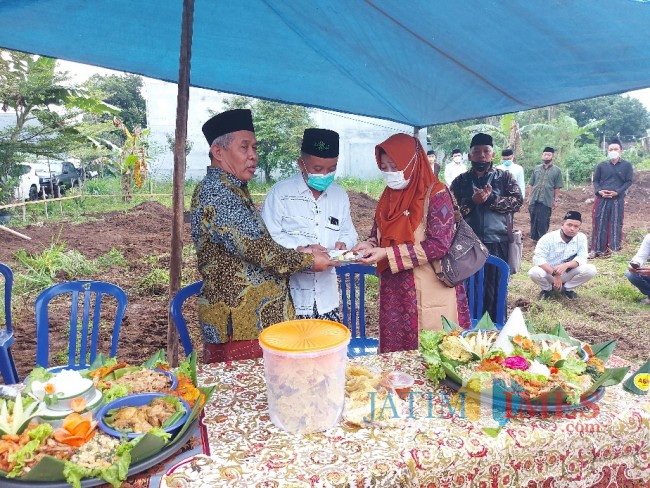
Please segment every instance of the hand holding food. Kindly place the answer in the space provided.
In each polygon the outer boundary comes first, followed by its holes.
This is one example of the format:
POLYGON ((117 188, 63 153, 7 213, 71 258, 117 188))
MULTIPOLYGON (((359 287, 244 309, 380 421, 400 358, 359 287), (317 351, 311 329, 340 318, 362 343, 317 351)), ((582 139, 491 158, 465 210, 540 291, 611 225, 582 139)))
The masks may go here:
POLYGON ((377 247, 365 250, 363 258, 358 261, 364 264, 373 264, 387 258, 387 252, 385 248, 377 247))

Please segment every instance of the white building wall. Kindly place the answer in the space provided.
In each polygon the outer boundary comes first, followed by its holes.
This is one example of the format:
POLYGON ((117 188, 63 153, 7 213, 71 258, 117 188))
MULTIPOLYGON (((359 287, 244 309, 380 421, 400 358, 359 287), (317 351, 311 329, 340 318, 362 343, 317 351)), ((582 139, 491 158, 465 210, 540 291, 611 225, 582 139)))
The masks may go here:
MULTIPOLYGON (((337 131, 340 135, 340 152, 337 177, 349 176, 364 179, 373 179, 380 176, 374 158, 374 146, 398 131, 412 134, 414 128, 402 124, 371 118, 316 109, 311 109, 310 113, 316 127, 326 128, 337 131)), ((143 95, 147 102, 147 120, 150 131, 150 140, 160 151, 156 158, 150 161, 150 172, 157 178, 170 178, 173 171, 173 153, 167 146, 166 134, 173 135, 175 130, 177 87, 175 84, 144 78, 143 95)), ((190 88, 188 124, 188 140, 193 143, 192 149, 187 158, 186 179, 199 179, 203 177, 208 163, 208 147, 200 128, 209 117, 209 110, 220 112, 224 109, 223 100, 231 95, 198 88, 190 88)), ((425 145, 425 130, 419 136, 425 145)))

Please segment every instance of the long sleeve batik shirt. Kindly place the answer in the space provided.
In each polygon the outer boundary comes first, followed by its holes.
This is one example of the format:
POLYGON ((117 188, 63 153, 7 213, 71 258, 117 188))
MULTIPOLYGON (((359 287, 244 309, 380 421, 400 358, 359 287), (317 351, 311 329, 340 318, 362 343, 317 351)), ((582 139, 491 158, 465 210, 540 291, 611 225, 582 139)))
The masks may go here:
POLYGON ((209 167, 206 176, 196 188, 192 198, 190 216, 192 237, 196 248, 199 272, 204 280, 199 301, 199 320, 204 340, 209 343, 223 343, 229 340, 255 340, 262 329, 275 323, 295 318, 295 313, 287 284, 289 275, 309 268, 313 263, 313 256, 285 248, 274 241, 268 232, 253 202, 246 184, 219 168, 209 167))

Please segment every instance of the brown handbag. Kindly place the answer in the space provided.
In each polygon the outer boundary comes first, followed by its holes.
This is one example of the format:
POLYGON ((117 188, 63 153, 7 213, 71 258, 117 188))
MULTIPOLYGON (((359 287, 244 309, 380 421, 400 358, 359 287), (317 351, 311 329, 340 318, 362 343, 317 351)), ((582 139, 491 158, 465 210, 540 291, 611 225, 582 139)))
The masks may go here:
POLYGON ((486 262, 489 252, 471 228, 462 217, 460 210, 451 192, 447 189, 453 204, 455 217, 455 228, 453 240, 447 253, 439 260, 433 261, 431 264, 436 275, 441 282, 448 287, 453 288, 480 270, 486 262))

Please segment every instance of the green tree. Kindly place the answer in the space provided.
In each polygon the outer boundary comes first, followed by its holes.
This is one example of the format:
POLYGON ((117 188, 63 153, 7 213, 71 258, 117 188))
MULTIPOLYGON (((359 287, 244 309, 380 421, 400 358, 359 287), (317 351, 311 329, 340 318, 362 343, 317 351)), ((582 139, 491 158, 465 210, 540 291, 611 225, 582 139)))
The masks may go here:
POLYGON ((442 150, 447 157, 455 149, 459 149, 463 152, 467 152, 469 147, 469 132, 462 127, 459 123, 450 123, 440 125, 430 126, 427 131, 430 139, 431 146, 434 151, 438 151, 442 150))
POLYGON ((602 151, 597 145, 591 144, 587 144, 576 148, 567 155, 564 159, 564 165, 568 171, 570 183, 585 183, 589 182, 597 164, 605 158, 602 151))
MULTIPOLYGON (((0 131, 0 179, 6 181, 13 173, 17 164, 28 157, 59 158, 82 145, 87 144, 88 140, 78 130, 78 116, 84 112, 103 112, 112 110, 107 105, 89 96, 85 89, 69 85, 67 74, 55 72, 56 59, 36 56, 21 52, 2 50, 0 54, 0 106, 3 111, 15 113, 15 125, 0 131)), ((7 197, 6 191, 0 198, 7 197)))
POLYGON ((270 183, 272 174, 276 169, 283 176, 287 176, 296 170, 295 163, 299 156, 302 137, 304 130, 313 124, 307 108, 296 105, 291 105, 239 96, 235 96, 223 102, 226 110, 238 108, 248 108, 252 110, 258 145, 259 159, 258 166, 263 170, 265 183, 270 183))
POLYGON ((487 123, 472 125, 465 128, 472 133, 482 132, 490 134, 493 138, 495 145, 495 151, 506 148, 510 148, 514 151, 516 160, 523 162, 526 157, 525 145, 524 143, 526 135, 554 132, 556 129, 553 125, 545 123, 532 123, 521 126, 517 119, 519 114, 510 113, 502 115, 491 124, 487 123))
POLYGON ((618 136, 623 142, 630 142, 646 135, 646 131, 650 128, 650 113, 638 99, 620 95, 606 96, 572 102, 560 106, 561 110, 575 119, 580 126, 584 126, 595 120, 606 119, 605 123, 599 129, 598 134, 604 135, 607 140, 618 136))
MULTIPOLYGON (((139 127, 143 129, 147 127, 146 112, 146 103, 141 92, 143 85, 142 77, 133 74, 104 76, 95 74, 89 78, 84 85, 93 95, 119 110, 119 117, 127 127, 135 128, 139 127)), ((104 136, 115 144, 120 146, 127 142, 123 131, 118 130, 114 129, 104 136)), ((84 118, 91 123, 109 122, 108 126, 112 127, 112 115, 108 114, 95 115, 90 113, 84 118)))

